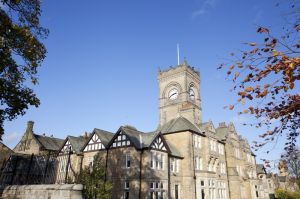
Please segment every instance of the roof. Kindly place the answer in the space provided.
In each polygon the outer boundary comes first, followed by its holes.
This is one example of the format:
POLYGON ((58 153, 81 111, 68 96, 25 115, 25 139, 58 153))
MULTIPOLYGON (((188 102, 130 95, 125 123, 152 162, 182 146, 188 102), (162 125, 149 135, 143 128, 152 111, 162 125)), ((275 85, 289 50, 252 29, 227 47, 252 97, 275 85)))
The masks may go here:
POLYGON ((101 142, 105 147, 106 149, 108 145, 112 138, 113 138, 114 134, 112 133, 101 129, 95 128, 93 132, 100 138, 101 142))
POLYGON ((257 164, 256 167, 257 174, 266 174, 265 168, 263 164, 257 164))
POLYGON ((9 153, 13 153, 13 149, 12 151, 8 146, 7 147, 4 143, 0 142, 0 149, 1 153, 3 152, 1 150, 4 150, 9 153))
POLYGON ((64 142, 64 140, 57 138, 45 136, 41 135, 33 134, 34 136, 39 142, 46 150, 59 151, 59 150, 63 144, 64 142))
POLYGON ((176 147, 177 146, 175 146, 166 140, 166 141, 168 145, 172 156, 180 157, 183 158, 183 157, 179 151, 176 147))
POLYGON ((128 136, 131 142, 132 142, 135 147, 135 148, 140 149, 144 148, 145 143, 144 145, 143 138, 144 138, 144 136, 149 144, 149 136, 150 138, 154 135, 152 134, 150 134, 145 136, 145 133, 142 132, 137 130, 134 128, 127 126, 123 126, 119 129, 123 132, 128 136))
POLYGON ((216 135, 219 140, 226 140, 228 132, 228 127, 218 127, 216 130, 216 135))
MULTIPOLYGON (((126 127, 121 127, 121 129, 129 138, 133 143, 136 148, 139 149, 150 147, 150 146, 152 143, 161 132, 159 131, 150 132, 148 133, 144 133, 135 129, 136 128, 126 127)), ((166 143, 167 146, 170 150, 170 154, 174 156, 183 158, 178 149, 172 144, 166 140, 162 137, 166 143)))
POLYGON ((158 132, 159 131, 163 134, 171 133, 175 132, 186 131, 191 131, 199 133, 204 133, 197 126, 193 124, 188 120, 185 118, 181 116, 171 120, 162 126, 158 128, 158 132))
POLYGON ((67 139, 67 141, 68 139, 72 147, 73 151, 77 152, 75 153, 80 153, 81 150, 87 139, 88 138, 86 138, 82 136, 76 137, 72 136, 68 136, 67 139))

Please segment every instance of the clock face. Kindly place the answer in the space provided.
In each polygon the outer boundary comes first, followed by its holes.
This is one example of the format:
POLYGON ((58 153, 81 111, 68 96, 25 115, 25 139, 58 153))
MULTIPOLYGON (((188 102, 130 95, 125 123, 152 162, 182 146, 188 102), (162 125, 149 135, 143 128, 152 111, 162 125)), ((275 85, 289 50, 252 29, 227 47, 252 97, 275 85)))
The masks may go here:
POLYGON ((178 95, 178 90, 174 88, 170 90, 168 94, 168 96, 169 100, 173 100, 177 99, 178 95))
POLYGON ((189 99, 193 101, 195 100, 195 94, 193 90, 191 88, 189 91, 189 99))

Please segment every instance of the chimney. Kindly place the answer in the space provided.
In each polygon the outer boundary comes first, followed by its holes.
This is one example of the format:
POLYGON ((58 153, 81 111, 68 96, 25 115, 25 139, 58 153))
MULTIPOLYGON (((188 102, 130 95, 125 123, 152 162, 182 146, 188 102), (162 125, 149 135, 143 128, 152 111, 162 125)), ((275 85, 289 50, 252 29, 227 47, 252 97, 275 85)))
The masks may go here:
POLYGON ((225 122, 221 122, 220 124, 219 122, 219 127, 222 128, 226 127, 226 123, 225 122))
POLYGON ((33 127, 34 123, 33 121, 28 121, 27 124, 27 131, 31 131, 32 132, 33 131, 33 127))

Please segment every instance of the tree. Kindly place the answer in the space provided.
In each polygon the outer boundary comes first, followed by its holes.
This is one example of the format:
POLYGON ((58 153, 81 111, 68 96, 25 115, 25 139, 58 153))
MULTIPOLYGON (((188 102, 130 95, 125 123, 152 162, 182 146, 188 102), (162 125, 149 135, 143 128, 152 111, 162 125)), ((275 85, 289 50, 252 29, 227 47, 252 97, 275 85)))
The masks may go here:
POLYGON ((105 162, 102 161, 99 155, 100 154, 97 154, 94 159, 93 164, 83 169, 80 174, 79 181, 81 183, 85 186, 84 187, 83 193, 85 198, 90 199, 106 199, 111 198, 111 194, 112 184, 106 181, 106 173, 105 162))
POLYGON ((38 83, 37 74, 37 70, 41 63, 44 59, 46 54, 46 48, 39 40, 44 39, 48 36, 48 30, 40 26, 39 18, 41 14, 40 0, 0 0, 0 100, 1 104, 0 111, 0 140, 2 140, 2 136, 4 132, 3 125, 5 120, 11 121, 20 115, 24 115, 29 105, 37 107, 40 103, 39 99, 37 98, 32 89, 27 86, 31 84, 35 85, 38 83))
POLYGON ((261 42, 250 42, 246 43, 246 50, 231 54, 229 63, 222 63, 218 69, 225 68, 227 72, 227 78, 234 83, 232 90, 238 98, 236 102, 223 108, 234 109, 246 105, 238 114, 250 114, 255 116, 257 122, 250 124, 258 128, 265 126, 268 130, 260 135, 261 141, 254 141, 254 149, 257 150, 266 144, 277 140, 278 136, 286 134, 285 150, 289 152, 293 152, 299 134, 300 124, 300 98, 298 85, 300 78, 300 45, 299 32, 300 28, 299 3, 297 0, 294 5, 292 0, 287 2, 290 9, 286 15, 286 22, 283 27, 283 34, 271 32, 270 28, 262 27, 257 27, 257 32, 261 38, 261 42))
POLYGON ((296 148, 293 152, 289 153, 285 152, 282 156, 282 160, 286 162, 288 171, 290 175, 298 180, 300 180, 300 152, 299 148, 296 148))

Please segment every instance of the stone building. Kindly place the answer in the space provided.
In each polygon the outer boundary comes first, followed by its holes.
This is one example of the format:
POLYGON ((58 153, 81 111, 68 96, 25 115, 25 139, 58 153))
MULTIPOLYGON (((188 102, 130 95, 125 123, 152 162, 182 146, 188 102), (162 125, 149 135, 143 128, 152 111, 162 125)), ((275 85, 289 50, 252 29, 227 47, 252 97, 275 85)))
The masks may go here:
MULTIPOLYGON (((94 156, 99 152, 107 173, 107 179, 113 183, 113 198, 167 198, 182 199, 186 198, 193 199, 245 199, 264 198, 259 194, 260 188, 257 177, 255 156, 251 151, 249 143, 237 133, 233 124, 221 123, 216 129, 211 121, 202 122, 202 114, 200 90, 200 73, 185 62, 179 65, 158 73, 159 93, 159 108, 160 118, 159 127, 152 132, 142 132, 131 126, 121 126, 117 132, 113 133, 98 129, 94 130, 81 149, 74 154, 81 162, 81 167, 76 167, 78 173, 82 167, 89 166, 93 161, 94 156)), ((70 137, 61 148, 61 156, 65 155, 64 150, 70 148, 70 137)), ((66 161, 62 162, 62 168, 66 168, 66 161)))
POLYGON ((33 127, 34 123, 33 121, 28 121, 27 126, 27 128, 20 141, 13 150, 15 154, 16 153, 23 154, 45 155, 51 154, 55 154, 59 152, 60 148, 63 144, 63 140, 58 138, 55 138, 52 136, 49 137, 44 134, 42 135, 35 134, 33 131, 33 127))
POLYGON ((59 163, 58 165, 57 172, 56 183, 61 183, 72 182, 76 180, 77 175, 81 169, 82 167, 83 156, 81 152, 81 150, 88 138, 86 134, 85 136, 76 137, 72 136, 68 136, 65 140, 63 144, 62 144, 57 159, 59 163))
POLYGON ((1 171, 5 164, 8 159, 13 152, 11 149, 1 142, 0 143, 0 155, 1 153, 0 158, 0 171, 1 171))

